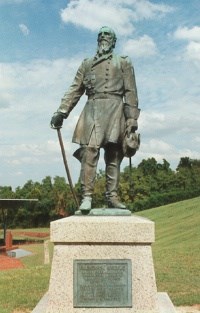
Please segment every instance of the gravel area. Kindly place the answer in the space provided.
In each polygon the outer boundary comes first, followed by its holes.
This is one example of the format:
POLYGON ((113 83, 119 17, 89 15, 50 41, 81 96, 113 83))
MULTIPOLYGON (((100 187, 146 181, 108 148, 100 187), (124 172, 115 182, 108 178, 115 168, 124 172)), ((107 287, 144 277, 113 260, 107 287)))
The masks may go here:
MULTIPOLYGON (((183 306, 177 307, 175 308, 177 312, 178 313, 199 313, 200 311, 200 304, 192 306, 183 306)), ((17 310, 13 311, 13 313, 31 313, 31 311, 22 311, 17 310)))

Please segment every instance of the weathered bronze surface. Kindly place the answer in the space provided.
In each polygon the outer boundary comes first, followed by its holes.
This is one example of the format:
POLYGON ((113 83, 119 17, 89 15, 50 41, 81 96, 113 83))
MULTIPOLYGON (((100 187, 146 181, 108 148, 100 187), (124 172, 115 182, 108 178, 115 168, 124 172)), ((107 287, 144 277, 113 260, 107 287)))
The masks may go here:
POLYGON ((74 307, 97 307, 101 308, 106 307, 132 307, 132 283, 131 260, 74 260, 74 284, 73 288, 74 298, 74 307))
MULTIPOLYGON (((104 208, 94 208, 90 210, 88 215, 91 216, 131 216, 131 211, 130 211, 126 209, 117 209, 117 208, 113 210, 114 209, 104 208)), ((81 211, 79 210, 75 212, 75 215, 82 215, 81 211)))
POLYGON ((106 176, 106 196, 109 208, 126 209, 126 206, 119 201, 118 196, 118 189, 120 174, 120 165, 124 155, 123 148, 123 141, 126 133, 129 135, 137 130, 137 120, 139 115, 137 91, 133 66, 129 57, 117 55, 113 52, 116 41, 116 36, 113 30, 108 27, 102 27, 99 32, 97 52, 94 57, 85 59, 79 67, 73 82, 68 90, 63 97, 59 108, 52 118, 51 123, 52 128, 61 128, 64 118, 67 118, 69 114, 84 93, 89 97, 80 116, 74 132, 72 141, 79 144, 80 148, 73 154, 81 163, 80 179, 82 188, 82 202, 79 209, 87 215, 92 207, 92 195, 93 193, 100 148, 103 148, 105 152, 106 176))

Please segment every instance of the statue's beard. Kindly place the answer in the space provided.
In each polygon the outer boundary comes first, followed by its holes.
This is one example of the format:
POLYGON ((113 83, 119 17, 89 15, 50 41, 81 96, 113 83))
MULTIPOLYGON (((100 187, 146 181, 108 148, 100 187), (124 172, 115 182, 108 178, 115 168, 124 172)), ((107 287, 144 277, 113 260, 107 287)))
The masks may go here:
POLYGON ((99 56, 107 54, 111 52, 112 52, 113 49, 112 44, 107 41, 104 40, 104 41, 98 43, 97 53, 99 56))

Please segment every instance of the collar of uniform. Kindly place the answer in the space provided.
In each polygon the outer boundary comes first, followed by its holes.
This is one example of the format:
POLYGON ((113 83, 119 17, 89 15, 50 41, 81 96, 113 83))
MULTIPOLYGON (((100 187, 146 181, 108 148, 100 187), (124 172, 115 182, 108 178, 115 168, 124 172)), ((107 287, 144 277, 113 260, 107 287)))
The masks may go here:
POLYGON ((101 62, 108 59, 111 59, 113 55, 112 51, 111 53, 110 53, 103 55, 100 57, 97 55, 94 57, 92 67, 101 62))

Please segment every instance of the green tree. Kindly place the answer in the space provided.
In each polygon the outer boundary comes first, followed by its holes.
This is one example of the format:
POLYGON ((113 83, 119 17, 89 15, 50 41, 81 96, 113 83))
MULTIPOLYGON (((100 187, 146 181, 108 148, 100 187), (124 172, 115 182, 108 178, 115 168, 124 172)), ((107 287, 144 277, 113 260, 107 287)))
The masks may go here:
MULTIPOLYGON (((200 160, 184 157, 180 159, 176 172, 172 170, 168 161, 164 159, 162 163, 158 163, 154 158, 150 158, 141 162, 137 167, 125 167, 121 173, 119 189, 119 195, 122 201, 133 211, 138 211, 173 202, 198 196, 200 195, 200 160)), ((56 176, 53 180, 49 175, 43 179, 41 183, 29 180, 21 187, 17 187, 14 192, 10 186, 0 186, 0 198, 6 198, 31 199, 36 198, 40 201, 34 206, 25 204, 16 210, 10 210, 8 217, 9 226, 16 227, 18 226, 27 227, 48 226, 51 221, 74 213, 75 207, 74 200, 69 185, 63 177, 56 176)), ((101 170, 97 174, 93 200, 93 207, 101 207, 105 206, 105 172, 101 170)), ((76 195, 81 199, 81 189, 80 180, 75 186, 76 195)))
POLYGON ((59 215, 60 216, 67 216, 73 214, 75 210, 75 203, 69 184, 67 184, 65 178, 57 176, 54 178, 53 189, 53 194, 55 206, 55 214, 59 215))
POLYGON ((181 157, 178 165, 176 170, 178 171, 182 168, 184 168, 191 169, 192 165, 192 160, 188 157, 181 157))
POLYGON ((149 158, 146 160, 143 159, 141 163, 138 166, 138 168, 140 168, 145 176, 148 175, 156 175, 158 166, 157 165, 157 160, 156 162, 155 158, 149 158))
POLYGON ((13 191, 11 186, 0 186, 0 198, 3 199, 13 199, 15 197, 15 193, 13 191))
POLYGON ((97 173, 95 185, 94 190, 93 202, 93 206, 97 208, 100 208, 105 206, 105 188, 106 182, 105 171, 101 170, 100 169, 98 173, 97 173))

